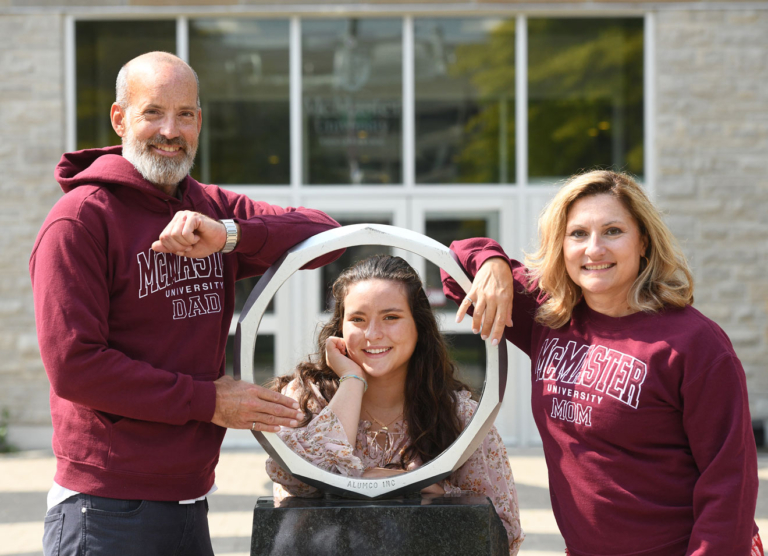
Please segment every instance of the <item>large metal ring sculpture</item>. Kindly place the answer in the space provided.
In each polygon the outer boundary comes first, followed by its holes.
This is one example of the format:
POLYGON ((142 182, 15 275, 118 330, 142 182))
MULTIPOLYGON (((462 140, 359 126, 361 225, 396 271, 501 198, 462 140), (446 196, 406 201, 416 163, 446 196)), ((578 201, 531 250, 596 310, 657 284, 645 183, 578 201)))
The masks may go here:
MULTIPOLYGON (((294 452, 275 433, 253 431, 254 436, 273 459, 298 479, 323 491, 354 498, 372 499, 396 496, 419 490, 447 477, 467 460, 482 442, 491 427, 500 407, 506 384, 507 354, 505 341, 494 347, 486 339, 487 367, 482 396, 472 420, 452 445, 436 458, 416 470, 389 478, 370 479, 347 477, 328 472, 310 463, 294 452)), ((338 228, 321 233, 298 244, 288 251, 262 276, 252 291, 241 313, 237 326, 234 363, 235 377, 253 373, 253 357, 259 325, 269 303, 282 284, 296 271, 318 257, 336 250, 358 245, 379 245, 399 248, 418 254, 444 270, 467 292, 472 284, 449 249, 433 239, 406 229, 376 224, 361 224, 338 228)))

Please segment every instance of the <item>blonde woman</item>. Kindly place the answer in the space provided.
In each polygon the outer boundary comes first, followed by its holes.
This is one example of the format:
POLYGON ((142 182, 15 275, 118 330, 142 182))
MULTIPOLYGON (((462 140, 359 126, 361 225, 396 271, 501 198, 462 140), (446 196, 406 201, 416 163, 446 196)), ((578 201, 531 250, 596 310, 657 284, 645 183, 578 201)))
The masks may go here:
POLYGON ((598 170, 571 178, 543 212, 539 223, 540 247, 521 264, 509 258, 495 241, 481 238, 455 242, 450 246, 474 281, 468 296, 444 273, 444 292, 460 304, 456 320, 473 311, 473 330, 497 342, 503 336, 531 357, 532 407, 547 461, 553 510, 570 556, 710 556, 764 554, 754 519, 758 483, 755 441, 752 434, 744 371, 722 328, 693 308, 693 278, 680 248, 646 194, 628 175, 598 170))

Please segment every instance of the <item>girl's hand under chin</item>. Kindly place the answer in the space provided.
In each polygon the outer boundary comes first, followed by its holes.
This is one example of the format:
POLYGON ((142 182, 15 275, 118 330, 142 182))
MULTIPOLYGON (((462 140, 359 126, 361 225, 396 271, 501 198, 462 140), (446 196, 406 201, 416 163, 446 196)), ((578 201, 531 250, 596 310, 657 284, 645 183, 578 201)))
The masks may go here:
POLYGON ((340 377, 351 374, 354 374, 367 379, 366 374, 360 366, 348 356, 346 346, 344 339, 336 337, 329 337, 326 342, 325 351, 326 361, 329 367, 340 377))

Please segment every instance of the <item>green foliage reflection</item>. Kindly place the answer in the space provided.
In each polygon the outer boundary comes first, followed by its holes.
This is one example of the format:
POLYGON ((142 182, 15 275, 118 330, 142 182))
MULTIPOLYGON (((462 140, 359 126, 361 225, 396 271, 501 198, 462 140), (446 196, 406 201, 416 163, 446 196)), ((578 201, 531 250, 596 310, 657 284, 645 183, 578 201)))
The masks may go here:
POLYGON ((643 21, 639 19, 540 19, 529 21, 529 174, 532 179, 564 176, 595 167, 611 167, 637 174, 643 174, 643 21))
POLYGON ((115 99, 115 82, 120 68, 131 59, 146 52, 157 50, 175 52, 176 42, 176 24, 174 20, 160 21, 77 21, 76 26, 76 85, 77 107, 77 149, 94 148, 120 144, 120 139, 112 129, 109 115, 111 106, 115 99))
POLYGON ((418 183, 506 183, 515 180, 515 134, 514 115, 515 73, 515 21, 495 18, 464 18, 460 19, 422 19, 415 22, 415 39, 418 45, 416 57, 416 173, 418 183))
MULTIPOLYGON (((640 175, 643 171, 643 19, 602 19, 531 19, 528 23, 528 97, 529 174, 531 181, 548 181, 594 167, 612 167, 640 175)), ((512 101, 515 88, 514 20, 508 20, 492 29, 487 43, 462 45, 456 48, 456 62, 450 68, 452 75, 466 77, 479 92, 480 109, 467 123, 464 130, 467 140, 458 156, 462 169, 462 181, 491 183, 497 181, 500 153, 514 161, 514 109, 503 102, 506 93, 512 101), (498 148, 501 126, 506 126, 507 151, 498 148)))

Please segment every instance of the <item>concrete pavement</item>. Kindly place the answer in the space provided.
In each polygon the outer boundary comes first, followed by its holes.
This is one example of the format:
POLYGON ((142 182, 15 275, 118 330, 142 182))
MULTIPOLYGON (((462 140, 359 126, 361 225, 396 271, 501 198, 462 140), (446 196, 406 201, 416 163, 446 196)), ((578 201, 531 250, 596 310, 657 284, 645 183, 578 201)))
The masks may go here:
MULTIPOLYGON (((48 452, 27 452, 18 454, 0 456, 0 556, 38 556, 42 554, 41 539, 47 492, 51 485, 55 467, 54 457, 48 452)), ((209 498, 210 513, 209 518, 214 548, 217 556, 249 556, 253 506, 259 496, 271 494, 271 484, 264 470, 266 456, 261 450, 224 450, 217 471, 217 483, 219 490, 209 498)), ((521 513, 522 524, 527 536, 520 556, 563 556, 564 545, 552 514, 548 492, 546 469, 542 453, 537 449, 510 449, 510 460, 517 484, 521 513)), ((761 495, 758 501, 757 516, 758 524, 763 531, 768 531, 768 497, 765 493, 768 479, 768 453, 760 453, 759 458, 761 495)))

